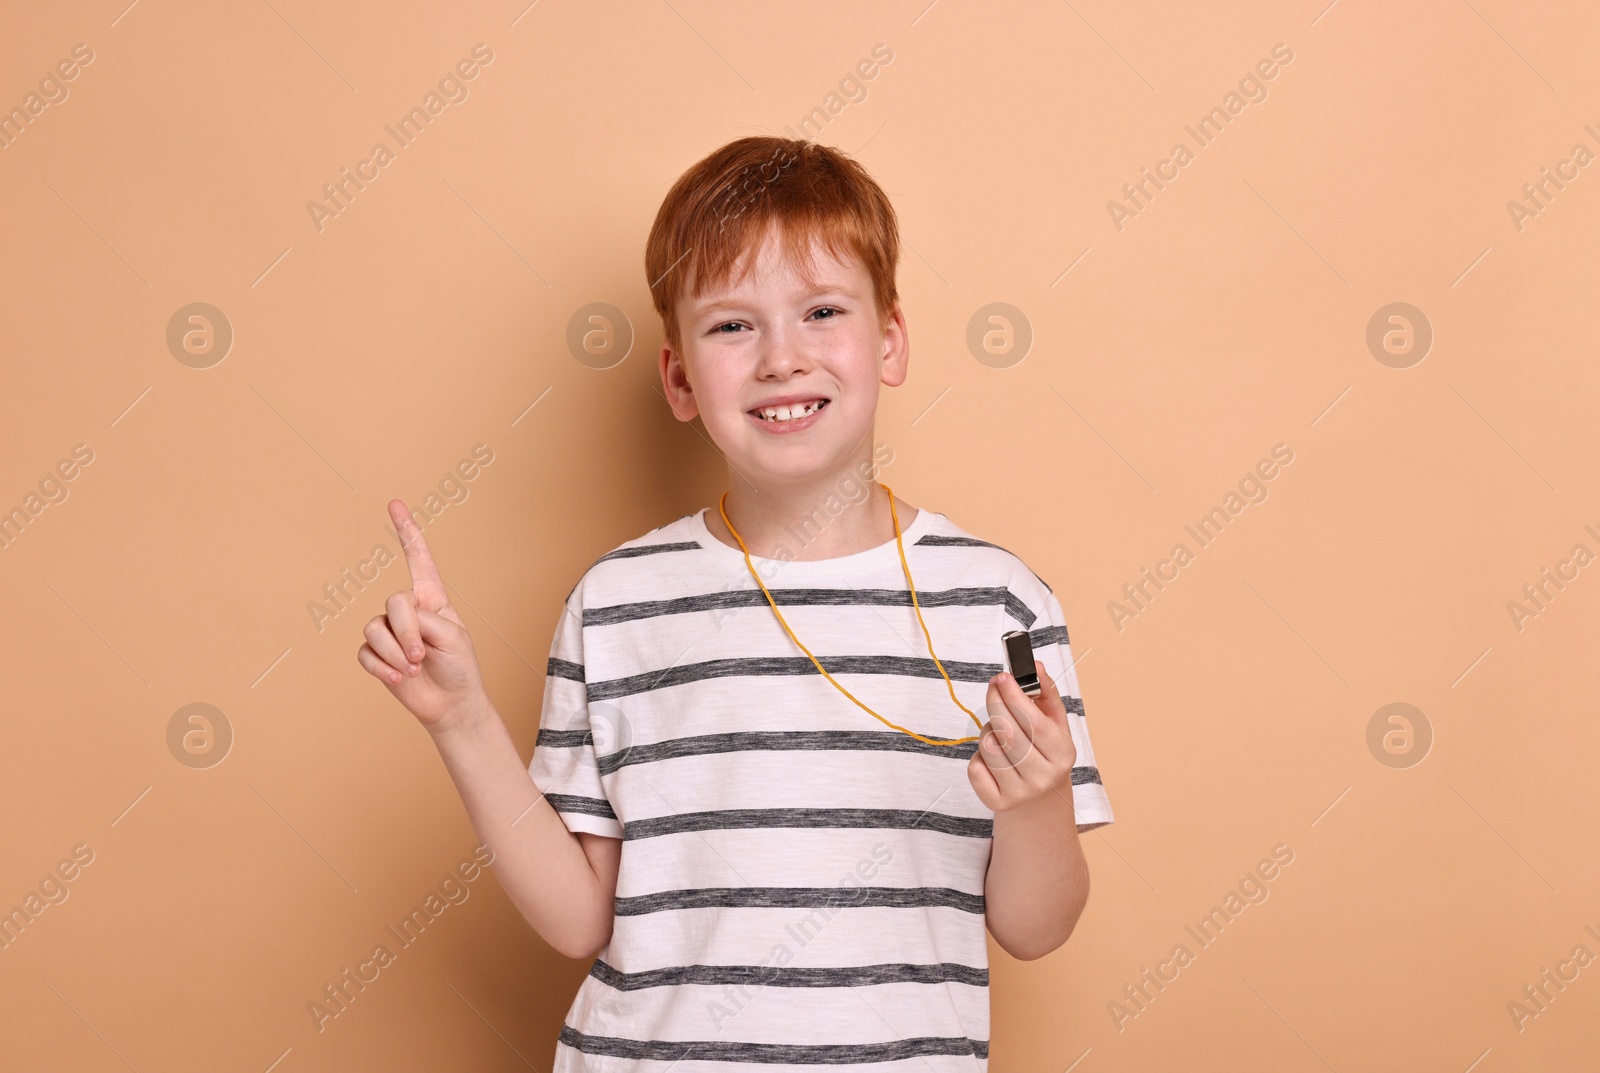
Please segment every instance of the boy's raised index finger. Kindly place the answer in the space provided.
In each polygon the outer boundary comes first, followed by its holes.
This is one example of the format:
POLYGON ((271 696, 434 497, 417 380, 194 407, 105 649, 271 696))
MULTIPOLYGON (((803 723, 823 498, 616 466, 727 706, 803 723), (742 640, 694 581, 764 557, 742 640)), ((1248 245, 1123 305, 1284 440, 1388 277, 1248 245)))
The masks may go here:
MULTIPOLYGON (((388 510, 402 545, 414 589, 421 598, 436 596, 441 601, 446 599, 443 583, 420 528, 416 524, 409 509, 401 499, 394 499, 388 502, 388 510)), ((426 603, 430 610, 437 609, 426 603)))

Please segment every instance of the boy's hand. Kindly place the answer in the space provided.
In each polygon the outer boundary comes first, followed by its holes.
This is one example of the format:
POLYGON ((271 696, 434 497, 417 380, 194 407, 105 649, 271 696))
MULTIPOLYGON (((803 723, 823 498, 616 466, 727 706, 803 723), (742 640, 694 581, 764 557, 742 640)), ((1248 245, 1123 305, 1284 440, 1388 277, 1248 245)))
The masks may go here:
POLYGON ((978 747, 968 765, 969 780, 981 801, 996 813, 1056 798, 1072 807, 1071 771, 1076 759, 1076 748, 1068 723, 1069 717, 1058 690, 1041 665, 1036 666, 1042 692, 1037 701, 1027 696, 1009 673, 998 674, 990 680, 985 704, 991 719, 982 730, 978 747))
POLYGON ((413 587, 394 592, 386 603, 387 613, 372 618, 363 630, 366 641, 357 652, 358 663, 388 687, 390 692, 431 732, 452 728, 467 718, 483 691, 481 674, 472 643, 462 620, 450 604, 441 578, 422 535, 405 503, 396 498, 387 504, 390 516, 402 543, 413 587))

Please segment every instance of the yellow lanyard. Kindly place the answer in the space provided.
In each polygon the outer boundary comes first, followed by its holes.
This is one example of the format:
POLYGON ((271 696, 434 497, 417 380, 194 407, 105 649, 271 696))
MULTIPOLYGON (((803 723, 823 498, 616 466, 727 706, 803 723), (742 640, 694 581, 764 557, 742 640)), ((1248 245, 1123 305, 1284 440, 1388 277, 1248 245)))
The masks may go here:
MULTIPOLYGON (((743 551, 747 567, 767 598, 778 620, 795 644, 801 648, 823 676, 853 702, 886 725, 930 745, 954 745, 978 740, 981 735, 947 740, 931 739, 889 722, 852 695, 830 675, 811 652, 800 642, 779 611, 775 602, 754 568, 747 548, 725 512, 726 491, 719 501, 719 511, 723 520, 743 551)), ((878 482, 888 494, 899 554, 904 569, 919 623, 927 640, 929 652, 949 688, 952 700, 970 716, 982 732, 983 725, 974 713, 959 701, 947 673, 934 653, 930 634, 922 618, 916 592, 904 551, 900 528, 892 490, 878 482)))

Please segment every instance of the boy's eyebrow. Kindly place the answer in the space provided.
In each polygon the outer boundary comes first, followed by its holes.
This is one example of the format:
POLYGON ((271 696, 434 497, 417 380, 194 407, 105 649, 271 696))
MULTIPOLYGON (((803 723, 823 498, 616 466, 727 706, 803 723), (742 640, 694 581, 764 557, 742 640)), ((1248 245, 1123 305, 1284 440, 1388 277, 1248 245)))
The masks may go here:
POLYGON ((733 299, 720 299, 706 304, 695 304, 693 308, 694 315, 703 315, 723 309, 741 307, 744 302, 733 299))

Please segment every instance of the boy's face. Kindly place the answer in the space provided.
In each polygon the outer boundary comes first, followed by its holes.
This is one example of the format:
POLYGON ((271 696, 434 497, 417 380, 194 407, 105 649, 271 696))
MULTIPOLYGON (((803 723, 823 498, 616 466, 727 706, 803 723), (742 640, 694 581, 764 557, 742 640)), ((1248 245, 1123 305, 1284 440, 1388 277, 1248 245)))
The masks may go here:
POLYGON ((682 296, 678 300, 681 352, 664 342, 659 363, 669 403, 680 422, 700 416, 710 436, 738 472, 756 484, 804 484, 848 469, 869 454, 880 385, 899 386, 905 379, 910 347, 903 315, 897 304, 886 322, 878 317, 871 276, 852 254, 842 261, 814 242, 816 283, 808 285, 783 255, 774 231, 769 230, 750 272, 739 282, 710 287, 698 297, 682 296))

